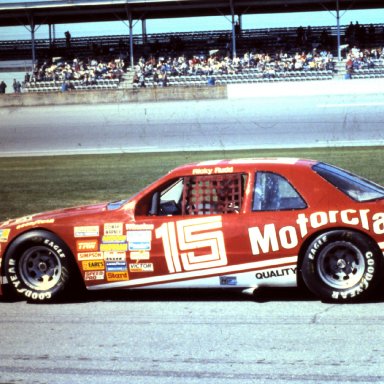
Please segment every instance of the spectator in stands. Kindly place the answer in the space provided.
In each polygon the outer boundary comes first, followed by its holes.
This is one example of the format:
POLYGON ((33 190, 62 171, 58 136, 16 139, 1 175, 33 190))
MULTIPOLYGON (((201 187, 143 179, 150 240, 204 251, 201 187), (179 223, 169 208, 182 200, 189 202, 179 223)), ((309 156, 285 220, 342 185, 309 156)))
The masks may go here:
POLYGON ((66 44, 66 48, 69 49, 70 49, 71 45, 71 35, 69 31, 66 31, 65 34, 66 44))
POLYGON ((214 86, 215 84, 215 77, 211 76, 210 76, 207 81, 207 85, 210 86, 214 86))
POLYGON ((17 82, 15 78, 13 81, 13 87, 14 93, 21 93, 21 84, 18 80, 17 82))
POLYGON ((66 80, 64 81, 63 82, 61 86, 61 92, 67 92, 69 89, 69 84, 66 80))
POLYGON ((0 94, 5 94, 7 86, 5 82, 3 81, 1 81, 0 86, 0 94))
POLYGON ((139 75, 139 80, 138 78, 139 86, 142 87, 146 87, 145 81, 145 77, 144 72, 141 72, 139 75))
POLYGON ((168 85, 168 76, 166 71, 164 71, 161 75, 161 81, 162 87, 167 87, 168 85))

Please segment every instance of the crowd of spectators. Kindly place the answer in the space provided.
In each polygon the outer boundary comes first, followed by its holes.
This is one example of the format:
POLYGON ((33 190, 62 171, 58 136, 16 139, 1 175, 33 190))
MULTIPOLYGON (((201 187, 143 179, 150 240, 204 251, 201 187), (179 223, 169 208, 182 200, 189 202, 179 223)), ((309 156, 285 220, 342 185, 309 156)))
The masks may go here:
MULTIPOLYGON (((281 51, 272 54, 252 51, 234 58, 222 54, 218 51, 212 51, 207 55, 195 55, 189 58, 185 55, 175 56, 140 58, 134 68, 133 82, 140 86, 145 87, 146 82, 150 81, 161 86, 167 86, 169 81, 172 77, 193 75, 204 75, 211 79, 216 75, 230 75, 251 72, 256 73, 261 77, 272 78, 288 72, 299 71, 311 71, 334 70, 336 64, 330 50, 314 48, 308 51, 297 52, 293 54, 281 51)), ((116 79, 120 81, 127 69, 127 64, 122 58, 98 59, 81 59, 75 58, 69 61, 59 60, 53 62, 46 61, 36 66, 32 74, 26 74, 23 86, 28 87, 31 83, 43 81, 52 81, 56 84, 61 86, 62 91, 70 90, 73 86, 72 81, 85 86, 97 84, 99 79, 116 79)), ((364 68, 373 68, 381 60, 384 66, 384 52, 381 48, 369 49, 360 49, 355 46, 345 51, 346 65, 347 74, 352 74, 356 70, 364 68)), ((13 83, 14 92, 20 92, 19 84, 13 83)), ((305 31, 304 40, 309 32, 305 31)), ((1 83, 1 92, 4 87, 1 83)), ((361 27, 351 26, 355 29, 361 27)))
POLYGON ((292 55, 282 52, 272 55, 265 53, 246 53, 242 56, 236 57, 232 59, 228 56, 222 56, 216 53, 209 55, 197 55, 190 58, 184 56, 164 58, 164 57, 156 58, 152 57, 148 59, 141 57, 135 67, 135 73, 133 81, 141 86, 145 86, 145 79, 152 79, 154 83, 166 86, 168 78, 173 76, 200 75, 213 76, 219 74, 237 74, 249 70, 256 71, 266 77, 273 77, 279 72, 310 70, 334 70, 334 64, 333 55, 328 51, 318 51, 315 49, 310 52, 303 52, 292 55))
POLYGON ((355 46, 346 52, 346 67, 347 73, 352 74, 355 70, 366 69, 373 69, 378 64, 384 64, 384 52, 381 48, 375 49, 361 49, 355 46))
POLYGON ((46 61, 40 65, 36 66, 32 74, 27 74, 24 80, 25 84, 27 85, 32 82, 47 81, 53 81, 61 84, 65 83, 69 84, 73 81, 78 81, 82 84, 87 85, 91 85, 96 84, 97 80, 102 79, 116 79, 121 80, 126 68, 124 60, 119 59, 99 60, 95 59, 81 60, 75 58, 70 61, 63 61, 59 60, 54 62, 50 62, 46 61))

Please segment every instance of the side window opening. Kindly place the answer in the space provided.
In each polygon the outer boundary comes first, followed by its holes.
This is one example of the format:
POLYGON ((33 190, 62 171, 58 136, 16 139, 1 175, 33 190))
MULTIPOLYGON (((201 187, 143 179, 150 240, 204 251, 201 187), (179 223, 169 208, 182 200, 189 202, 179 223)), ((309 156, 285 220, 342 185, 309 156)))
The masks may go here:
POLYGON ((182 206, 182 213, 186 215, 226 214, 231 213, 239 213, 241 208, 244 192, 245 176, 241 174, 225 174, 223 175, 191 176, 185 178, 185 187, 183 191, 182 206))
POLYGON ((303 199, 290 183, 281 175, 270 172, 257 172, 256 177, 253 200, 252 211, 270 211, 285 210, 302 209, 308 207, 303 199))
POLYGON ((159 215, 181 215, 181 202, 182 194, 184 186, 184 179, 180 178, 173 183, 162 191, 161 192, 159 198, 160 199, 159 204, 159 215))
POLYGON ((187 176, 172 181, 157 189, 150 197, 151 201, 148 206, 147 214, 153 216, 188 215, 199 215, 239 213, 241 208, 245 189, 246 176, 242 174, 225 174, 221 175, 187 176))

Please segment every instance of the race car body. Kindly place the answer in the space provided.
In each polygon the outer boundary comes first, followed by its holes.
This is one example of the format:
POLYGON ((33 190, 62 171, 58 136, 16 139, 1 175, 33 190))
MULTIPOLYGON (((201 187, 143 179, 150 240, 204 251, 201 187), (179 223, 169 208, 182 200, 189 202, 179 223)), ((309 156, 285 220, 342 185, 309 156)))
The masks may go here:
POLYGON ((5 222, 0 225, 0 251, 2 291, 7 294, 38 301, 54 300, 83 284, 90 290, 118 288, 126 289, 143 288, 233 288, 252 291, 262 286, 295 286, 301 281, 322 300, 351 301, 371 293, 382 277, 384 238, 384 189, 380 186, 343 170, 321 162, 285 158, 277 159, 248 159, 209 161, 185 165, 175 169, 128 200, 48 212, 5 222))

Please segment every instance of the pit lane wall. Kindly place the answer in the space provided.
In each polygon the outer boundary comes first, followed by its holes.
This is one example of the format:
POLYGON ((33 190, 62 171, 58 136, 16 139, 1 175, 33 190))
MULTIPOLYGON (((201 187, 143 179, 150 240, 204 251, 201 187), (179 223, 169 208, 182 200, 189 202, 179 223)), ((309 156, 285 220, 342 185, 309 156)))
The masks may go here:
POLYGON ((373 79, 333 80, 286 82, 271 82, 252 84, 233 84, 216 86, 192 87, 177 87, 105 90, 58 92, 9 94, 0 95, 0 107, 22 107, 52 105, 91 104, 118 103, 132 103, 181 100, 187 101, 213 99, 233 99, 259 97, 274 97, 278 96, 348 94, 353 95, 364 93, 378 94, 382 97, 384 93, 384 78, 376 78, 373 79))
POLYGON ((193 100, 216 99, 223 99, 227 98, 227 86, 218 86, 210 87, 180 87, 128 89, 101 90, 83 91, 55 92, 28 93, 0 95, 0 107, 28 107, 33 106, 56 105, 87 104, 122 103, 157 102, 158 101, 193 100))

